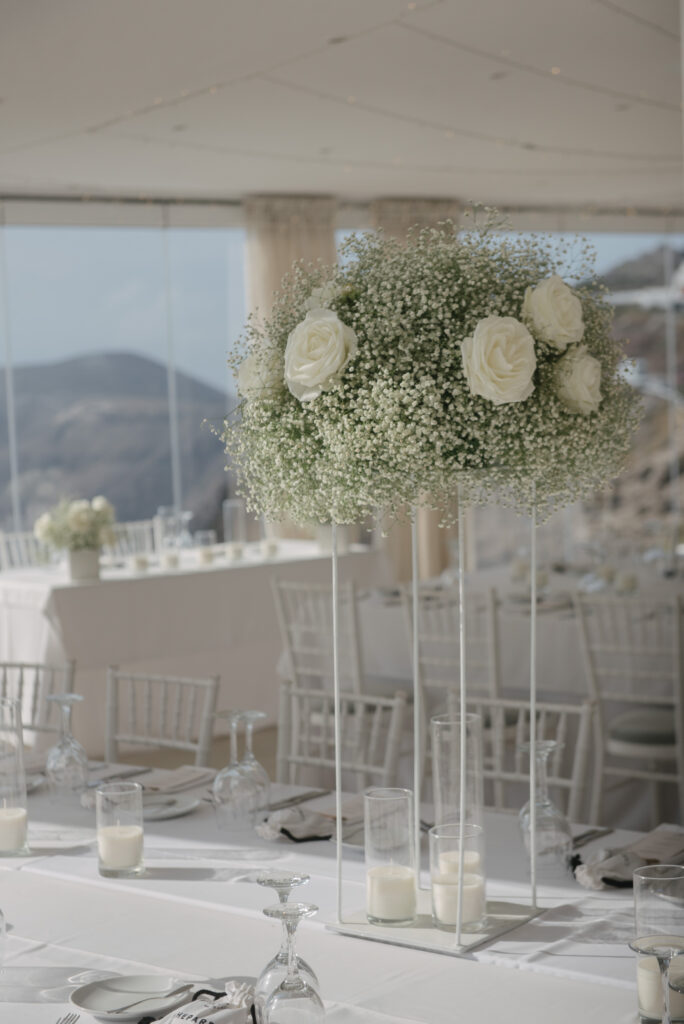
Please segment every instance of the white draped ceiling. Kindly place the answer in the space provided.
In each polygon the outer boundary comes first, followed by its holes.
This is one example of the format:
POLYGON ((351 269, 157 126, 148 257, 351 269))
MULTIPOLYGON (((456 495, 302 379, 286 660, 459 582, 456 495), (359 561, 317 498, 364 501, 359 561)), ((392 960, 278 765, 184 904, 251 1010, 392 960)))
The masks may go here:
POLYGON ((679 10, 677 0, 389 0, 125 0, 95 4, 89 0, 2 0, 0 43, 0 196, 162 198, 236 203, 249 193, 334 195, 347 204, 367 203, 375 197, 421 196, 480 201, 521 210, 523 226, 651 229, 681 229, 682 186, 679 10))

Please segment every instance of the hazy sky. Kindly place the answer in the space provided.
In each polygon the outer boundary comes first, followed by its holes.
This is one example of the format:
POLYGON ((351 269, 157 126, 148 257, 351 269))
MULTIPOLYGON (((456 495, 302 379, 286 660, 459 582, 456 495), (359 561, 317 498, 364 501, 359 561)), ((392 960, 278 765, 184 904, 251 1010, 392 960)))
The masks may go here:
MULTIPOLYGON (((12 353, 15 365, 49 362, 97 351, 130 350, 164 362, 167 354, 166 301, 162 232, 150 229, 6 227, 5 242, 12 353)), ((215 386, 224 387, 229 379, 225 354, 239 335, 245 318, 243 258, 244 232, 236 229, 194 230, 170 229, 168 235, 174 352, 178 368, 215 386)), ((639 234, 589 235, 597 250, 597 268, 600 272, 662 244, 664 236, 639 234)), ((671 243, 682 248, 683 236, 669 236, 671 243)), ((5 360, 0 347, 0 366, 5 360)))

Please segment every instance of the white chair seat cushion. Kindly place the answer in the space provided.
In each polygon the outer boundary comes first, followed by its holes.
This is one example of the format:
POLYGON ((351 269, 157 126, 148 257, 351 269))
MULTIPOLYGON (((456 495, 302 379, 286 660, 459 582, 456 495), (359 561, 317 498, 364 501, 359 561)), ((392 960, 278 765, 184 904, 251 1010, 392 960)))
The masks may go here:
POLYGON ((674 745, 676 741, 674 718, 672 709, 668 708, 629 712, 616 717, 608 726, 608 732, 611 740, 615 740, 626 743, 653 745, 674 745))

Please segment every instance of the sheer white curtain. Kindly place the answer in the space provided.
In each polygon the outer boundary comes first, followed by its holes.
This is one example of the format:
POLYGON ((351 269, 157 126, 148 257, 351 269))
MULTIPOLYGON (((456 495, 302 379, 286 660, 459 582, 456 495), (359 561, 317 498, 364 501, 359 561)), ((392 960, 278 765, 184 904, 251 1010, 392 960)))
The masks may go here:
MULTIPOLYGON (((382 229, 385 235, 404 240, 411 227, 433 227, 446 220, 458 221, 461 206, 459 202, 448 199, 396 198, 378 198, 371 205, 371 215, 373 226, 382 229)), ((424 579, 436 576, 449 564, 449 530, 439 528, 440 515, 425 509, 419 509, 417 519, 419 576, 424 579)), ((388 532, 384 542, 399 581, 409 580, 411 572, 410 525, 397 522, 388 532)))
POLYGON ((333 197, 254 195, 244 201, 247 241, 247 284, 249 309, 263 317, 270 312, 274 295, 295 260, 302 259, 309 261, 321 260, 325 263, 334 263, 336 258, 334 233, 337 204, 333 197))

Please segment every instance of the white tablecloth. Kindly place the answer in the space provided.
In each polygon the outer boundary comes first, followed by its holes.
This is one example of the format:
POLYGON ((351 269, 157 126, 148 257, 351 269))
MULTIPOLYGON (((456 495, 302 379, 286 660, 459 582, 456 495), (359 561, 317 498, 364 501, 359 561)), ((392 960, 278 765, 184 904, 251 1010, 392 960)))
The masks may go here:
MULTIPOLYGON (((36 851, 31 858, 0 860, 3 908, 10 926, 0 980, 0 1020, 29 1024, 51 1024, 68 1008, 66 976, 88 969, 130 974, 163 972, 214 982, 232 975, 255 976, 280 943, 280 925, 261 916, 270 895, 252 882, 258 868, 277 864, 278 869, 308 871, 313 879, 301 895, 322 908, 319 916, 301 924, 297 948, 317 971, 332 1024, 452 1024, 456 1020, 525 1024, 550 1020, 555 1024, 633 1024, 636 1020, 635 956, 626 947, 632 929, 632 893, 615 892, 587 893, 570 881, 558 890, 540 889, 540 905, 549 908, 541 917, 464 960, 341 936, 325 927, 335 916, 335 864, 332 843, 268 844, 258 839, 242 848, 217 831, 210 806, 186 818, 145 826, 146 877, 129 881, 99 878, 93 846, 83 845, 67 849, 69 830, 62 825, 66 814, 45 797, 35 796, 28 802, 36 851), (64 968, 44 976, 29 972, 41 967, 64 968)), ((526 896, 522 850, 515 817, 497 814, 487 819, 489 896, 526 896)), ((363 906, 363 864, 359 854, 347 853, 345 861, 345 906, 363 906)), ((92 838, 93 813, 77 810, 69 816, 80 840, 92 838)), ((627 834, 614 837, 616 844, 627 840, 627 834)))
MULTIPOLYGON (((265 562, 252 555, 230 565, 218 561, 207 567, 199 567, 196 552, 185 552, 181 570, 164 573, 152 570, 136 575, 124 570, 104 570, 101 581, 90 583, 69 583, 62 568, 32 569, 0 574, 0 660, 58 663, 74 658, 77 664, 76 689, 87 698, 74 712, 74 733, 93 755, 102 753, 104 730, 104 689, 107 664, 118 664, 133 670, 193 677, 221 674, 220 707, 251 707, 266 711, 270 722, 277 718, 277 678, 275 667, 281 646, 271 589, 272 576, 303 581, 327 582, 330 578, 330 559, 310 542, 282 541, 277 556, 265 562)), ((361 548, 340 557, 340 575, 365 586, 389 581, 389 569, 381 552, 361 548)))

